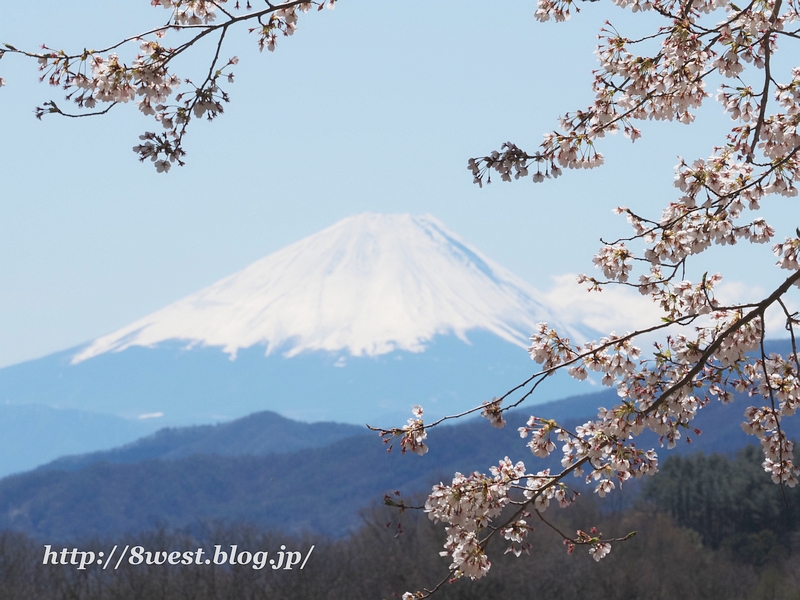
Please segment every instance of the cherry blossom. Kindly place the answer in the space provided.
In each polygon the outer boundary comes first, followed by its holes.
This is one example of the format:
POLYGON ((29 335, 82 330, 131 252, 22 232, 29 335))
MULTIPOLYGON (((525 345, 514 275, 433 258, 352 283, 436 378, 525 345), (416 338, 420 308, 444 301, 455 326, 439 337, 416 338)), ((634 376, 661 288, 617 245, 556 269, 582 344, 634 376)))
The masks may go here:
POLYGON ((502 403, 499 399, 495 398, 490 402, 484 402, 481 416, 489 420, 492 425, 497 428, 502 428, 505 426, 506 422, 503 417, 502 413, 501 404, 502 403))
MULTIPOLYGON (((674 195, 657 214, 646 216, 625 205, 613 209, 632 228, 626 237, 603 241, 592 261, 598 275, 581 274, 577 281, 595 293, 612 284, 634 287, 658 307, 664 317, 650 327, 622 334, 611 332, 595 340, 573 340, 541 322, 532 333, 528 352, 538 371, 507 392, 461 413, 425 424, 421 407, 415 406, 405 426, 378 430, 390 449, 398 438, 402 453, 426 454, 427 430, 451 419, 479 413, 497 428, 506 424, 503 413, 524 403, 547 377, 561 369, 577 380, 594 379, 617 391, 618 403, 599 408, 595 418, 572 429, 544 416, 533 415, 518 431, 534 461, 557 454, 561 469, 534 469, 505 457, 486 472, 455 473, 450 483, 434 485, 422 509, 433 521, 445 523, 446 540, 441 553, 452 561, 445 578, 433 588, 403 594, 404 600, 427 597, 452 578, 480 579, 490 571, 489 541, 496 538, 518 557, 526 550, 536 519, 559 532, 569 553, 582 546, 598 562, 630 534, 608 538, 594 528, 568 536, 548 521, 550 507, 568 508, 580 492, 569 485, 576 478, 598 498, 613 494, 631 480, 658 473, 657 449, 636 447, 635 438, 649 430, 667 450, 702 433, 692 424, 699 411, 712 402, 733 403, 735 394, 746 394, 753 403, 744 410, 743 430, 758 439, 764 453, 763 468, 778 485, 796 486, 800 473, 782 425, 800 406, 800 362, 794 330, 800 320, 784 300, 800 286, 800 228, 778 243, 775 229, 758 211, 778 197, 796 198, 800 176, 800 65, 787 73, 775 69, 774 54, 800 40, 800 3, 796 0, 765 0, 740 6, 728 0, 611 0, 620 8, 661 20, 661 26, 640 38, 627 37, 608 21, 600 28, 596 53, 598 66, 591 75, 592 105, 563 114, 534 152, 509 141, 485 155, 468 159, 467 166, 477 185, 526 179, 542 185, 573 169, 595 169, 606 163, 601 148, 607 135, 621 133, 634 144, 646 134, 646 120, 692 125, 704 103, 717 101, 731 121, 730 130, 703 156, 678 159, 674 174, 674 195), (696 258, 713 248, 770 243, 785 280, 758 301, 726 305, 715 293, 724 274, 698 271, 696 258), (793 348, 787 355, 767 354, 764 342, 767 311, 782 313, 793 348), (649 353, 641 348, 644 336, 660 336, 649 353)), ((227 34, 246 21, 259 49, 272 51, 297 29, 299 16, 313 8, 333 8, 335 0, 323 2, 292 1, 261 7, 222 0, 151 0, 168 12, 167 23, 101 50, 71 53, 46 47, 31 53, 6 44, 0 52, 36 59, 42 80, 64 90, 78 112, 70 113, 48 100, 35 113, 79 116, 104 114, 116 106, 129 105, 156 121, 157 129, 143 133, 133 151, 163 173, 184 162, 184 135, 193 119, 213 120, 223 114, 238 58, 222 55, 227 34), (173 60, 206 36, 217 43, 208 71, 191 80, 172 72, 173 60)), ((581 11, 573 0, 538 0, 534 15, 538 21, 565 21, 581 11)))
POLYGON ((384 443, 388 445, 388 451, 391 451, 395 439, 400 438, 401 453, 405 454, 408 450, 419 455, 423 455, 428 452, 428 448, 424 441, 428 435, 422 417, 424 411, 421 406, 415 405, 412 410, 413 417, 408 419, 407 424, 401 428, 394 428, 390 430, 381 430, 381 435, 384 443))
MULTIPOLYGON (((609 285, 633 286, 659 306, 664 318, 649 328, 578 344, 542 322, 531 335, 528 353, 541 370, 505 394, 450 419, 478 411, 495 424, 503 412, 524 402, 547 376, 561 369, 580 381, 599 374, 601 384, 617 389, 619 404, 598 410, 596 419, 569 430, 547 416, 532 416, 518 432, 536 459, 561 451, 561 471, 514 472, 514 485, 507 489, 479 472, 434 487, 424 510, 450 524, 444 553, 452 558, 451 574, 481 577, 491 564, 485 554, 489 540, 499 532, 516 556, 530 530, 523 511, 542 516, 555 499, 561 507, 569 506, 577 493, 567 486, 567 476, 581 476, 599 498, 612 494, 629 480, 658 472, 657 450, 636 448, 634 439, 644 431, 652 431, 667 449, 702 433, 691 423, 708 402, 734 402, 734 393, 746 394, 756 403, 744 410, 743 430, 759 439, 764 453, 763 467, 777 485, 796 486, 800 473, 781 423, 800 407, 800 362, 795 343, 795 327, 800 321, 783 300, 800 282, 800 228, 783 242, 775 243, 776 230, 757 212, 776 195, 794 199, 800 174, 800 67, 793 67, 789 80, 780 81, 770 63, 779 46, 800 40, 800 4, 795 0, 772 0, 740 7, 727 0, 613 0, 617 5, 635 12, 654 12, 664 18, 661 28, 640 39, 627 38, 608 22, 600 29, 592 106, 562 115, 557 130, 547 133, 535 153, 507 141, 486 156, 469 158, 467 166, 476 184, 491 183, 493 173, 506 182, 530 177, 535 184, 559 177, 565 169, 596 168, 606 160, 598 148, 606 134, 621 132, 633 143, 644 134, 637 121, 660 120, 692 124, 698 108, 714 96, 733 123, 727 136, 705 157, 677 161, 674 183, 677 195, 656 217, 646 217, 623 205, 613 211, 626 219, 633 232, 627 237, 603 242, 592 262, 602 276, 580 275, 577 280, 594 293, 609 285), (695 257, 708 249, 743 244, 772 244, 777 266, 790 274, 761 301, 725 306, 714 292, 724 275, 706 272, 691 276, 695 257), (782 311, 793 349, 788 355, 766 354, 764 324, 766 311, 782 311), (468 532, 470 556, 481 557, 465 568, 458 550, 468 532), (636 343, 639 337, 664 335, 649 354, 636 343), (510 499, 513 487, 522 490, 522 499, 510 499), (715 95, 707 88, 718 85, 715 95)), ((569 552, 584 545, 596 562, 608 555, 614 543, 627 537, 609 539, 593 529, 571 536, 561 533, 569 552)), ((580 10, 572 0, 538 0, 537 21, 564 21, 580 10)), ((436 587, 415 597, 427 597, 436 587)))
MULTIPOLYGON (((71 112, 50 99, 35 109, 36 118, 51 114, 73 117, 102 115, 119 105, 134 104, 141 113, 154 119, 158 125, 157 130, 144 132, 133 149, 142 162, 149 158, 158 173, 167 173, 173 164, 184 165, 184 137, 191 121, 203 118, 210 121, 221 115, 230 98, 223 86, 234 82, 233 68, 238 62, 238 57, 222 58, 222 51, 227 34, 242 23, 255 23, 248 31, 255 35, 258 49, 275 50, 280 37, 291 36, 297 28, 299 15, 312 9, 333 8, 336 0, 317 1, 287 1, 257 9, 248 1, 243 5, 237 1, 231 6, 229 0, 151 0, 151 6, 165 8, 170 13, 166 23, 100 50, 83 50, 74 54, 44 46, 37 52, 20 50, 6 43, 0 51, 0 58, 6 53, 22 55, 36 60, 41 74, 40 80, 66 91, 66 99, 74 104, 75 112, 71 112), (216 51, 207 72, 196 79, 181 77, 172 71, 172 64, 178 56, 191 50, 197 42, 208 36, 216 38, 216 51), (169 38, 175 45, 166 45, 169 38)), ((0 78, 0 88, 6 83, 0 78)))

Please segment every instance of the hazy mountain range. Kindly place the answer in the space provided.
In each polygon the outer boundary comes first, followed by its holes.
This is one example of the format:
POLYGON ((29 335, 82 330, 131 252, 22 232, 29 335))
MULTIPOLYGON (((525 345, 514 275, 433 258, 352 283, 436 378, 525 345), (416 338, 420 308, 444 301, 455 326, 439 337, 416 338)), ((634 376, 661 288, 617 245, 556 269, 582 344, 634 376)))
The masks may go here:
MULTIPOLYGON (((536 369, 523 348, 537 323, 544 320, 577 337, 593 337, 576 316, 574 322, 559 321, 544 295, 487 257, 431 216, 367 214, 351 217, 268 256, 242 270, 125 327, 78 347, 0 370, 0 438, 4 439, 0 476, 30 468, 63 454, 88 452, 127 443, 158 428, 223 422, 267 409, 296 420, 391 424, 405 421, 413 404, 423 404, 429 418, 463 410, 501 393, 528 377, 536 369)), ((538 391, 540 401, 592 390, 566 377, 552 379, 538 391)))
MULTIPOLYGON (((119 449, 59 459, 34 471, 0 479, 0 528, 22 531, 51 541, 99 535, 120 539, 124 534, 159 526, 192 527, 211 521, 249 521, 267 529, 335 536, 345 535, 360 525, 360 510, 380 502, 384 495, 399 489, 406 498, 428 492, 433 483, 450 480, 455 472, 485 471, 506 455, 535 469, 558 466, 558 452, 546 462, 533 456, 516 430, 531 413, 557 420, 569 428, 595 416, 598 406, 611 406, 617 399, 614 389, 602 392, 512 411, 505 429, 494 429, 485 419, 477 418, 432 430, 429 436, 430 451, 423 456, 387 451, 376 434, 354 426, 329 423, 306 424, 292 422, 271 412, 259 413, 226 424, 164 430, 119 449)), ((740 430, 745 407, 753 402, 743 396, 727 406, 714 401, 701 411, 693 424, 704 432, 688 443, 683 439, 674 451, 661 450, 653 434, 638 438, 637 447, 656 447, 662 461, 669 454, 696 451, 732 453, 756 439, 740 430)), ((786 419, 784 429, 791 438, 800 438, 800 419, 786 419)), ((573 479, 568 483, 582 490, 582 479, 573 479)))
MULTIPOLYGON (((431 451, 423 457, 387 454, 383 445, 363 425, 402 426, 413 404, 423 404, 427 420, 476 405, 508 390, 537 370, 524 349, 528 334, 543 320, 578 338, 595 337, 580 321, 560 322, 542 294, 495 263, 430 216, 368 214, 349 218, 128 326, 76 348, 0 370, 0 475, 40 468, 0 479, 0 529, 15 529, 52 540, 94 535, 118 535, 160 525, 184 527, 210 519, 253 521, 263 527, 338 536, 352 530, 359 522, 359 511, 395 488, 418 494, 457 471, 485 470, 504 456, 536 462, 515 430, 532 412, 573 425, 596 416, 598 406, 612 406, 618 399, 615 391, 579 383, 567 377, 549 377, 537 391, 534 401, 571 397, 510 415, 508 427, 498 431, 481 418, 435 429, 430 436, 431 451)), ((678 450, 732 451, 751 441, 740 429, 744 408, 751 402, 744 398, 727 407, 712 401, 694 424, 706 432, 678 450)), ((800 429, 788 418, 784 430, 796 438, 800 429)), ((658 444, 651 435, 637 445, 658 444)))

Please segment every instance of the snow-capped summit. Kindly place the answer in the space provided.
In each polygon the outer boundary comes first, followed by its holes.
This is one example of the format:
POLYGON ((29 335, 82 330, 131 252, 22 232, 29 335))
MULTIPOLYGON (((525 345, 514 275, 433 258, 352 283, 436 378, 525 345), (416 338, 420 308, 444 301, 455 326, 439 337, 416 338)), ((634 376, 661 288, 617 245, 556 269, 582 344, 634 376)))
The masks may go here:
POLYGON ((467 330, 483 330, 522 347, 538 321, 559 324, 542 301, 538 291, 484 255, 431 216, 364 214, 348 218, 255 262, 244 269, 108 335, 96 339, 72 358, 73 365, 107 352, 117 352, 133 346, 150 347, 169 340, 184 340, 188 346, 219 346, 233 358, 240 349, 263 344, 268 355, 277 351, 291 357, 305 351, 345 351, 354 356, 375 356, 398 350, 420 352, 435 335, 453 334, 464 340, 467 330))

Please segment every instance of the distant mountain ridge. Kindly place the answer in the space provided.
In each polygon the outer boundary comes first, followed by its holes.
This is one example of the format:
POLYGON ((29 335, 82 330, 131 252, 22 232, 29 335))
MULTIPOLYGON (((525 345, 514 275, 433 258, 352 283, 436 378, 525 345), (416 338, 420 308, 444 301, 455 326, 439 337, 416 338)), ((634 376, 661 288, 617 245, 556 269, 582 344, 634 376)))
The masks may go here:
MULTIPOLYGON (((304 422, 331 421, 355 424, 403 422, 414 404, 423 404, 429 418, 456 412, 502 393, 537 370, 525 351, 526 341, 538 322, 547 321, 581 338, 580 314, 573 323, 560 323, 540 292, 496 263, 431 216, 366 214, 347 218, 123 328, 78 347, 0 369, 0 405, 42 405, 54 409, 82 411, 87 421, 107 415, 125 419, 118 429, 156 428, 218 423, 266 410, 304 422)), ((56 458, 65 450, 53 440, 71 435, 66 425, 43 428, 31 423, 11 434, 19 450, 0 458, 0 475, 32 467, 26 448, 34 446, 42 462, 56 458)), ((540 388, 540 401, 562 397, 588 389, 567 377, 556 377, 540 388)), ((108 449, 107 443, 89 446, 95 436, 86 435, 78 451, 108 449)))
POLYGON ((96 463, 126 464, 155 459, 176 460, 196 455, 239 456, 262 456, 272 454, 284 454, 306 449, 324 447, 342 439, 369 434, 367 427, 329 422, 305 423, 289 420, 268 410, 226 423, 178 428, 166 428, 118 448, 79 455, 65 456, 39 468, 75 471, 96 463))
MULTIPOLYGON (((470 332, 468 344, 452 336, 440 336, 431 341, 424 353, 399 351, 374 357, 353 357, 321 352, 307 352, 288 359, 280 355, 264 356, 262 347, 242 349, 234 362, 216 347, 197 347, 187 351, 180 342, 163 343, 154 348, 132 347, 118 353, 107 353, 75 365, 71 364, 72 350, 0 370, 0 403, 21 404, 45 404, 58 408, 110 414, 134 420, 149 415, 163 426, 182 426, 226 421, 269 409, 293 420, 309 422, 330 421, 357 424, 406 420, 413 404, 422 404, 430 416, 448 414, 479 403, 527 378, 537 368, 525 351, 485 331, 470 332)), ((592 388, 566 376, 550 378, 537 392, 543 400, 553 399, 592 388)))
MULTIPOLYGON (((225 426, 194 428, 190 433, 173 432, 111 452, 59 460, 34 471, 0 479, 0 529, 18 530, 51 541, 96 535, 113 536, 158 526, 183 527, 209 520, 250 521, 264 528, 297 533, 305 531, 320 535, 343 536, 360 524, 359 509, 380 501, 384 494, 399 489, 406 495, 428 491, 434 482, 451 480, 454 472, 485 471, 506 455, 515 461, 522 460, 531 468, 558 467, 558 450, 547 462, 534 458, 516 430, 532 414, 555 419, 569 428, 595 416, 598 406, 610 407, 619 400, 614 389, 601 392, 513 411, 507 415, 508 425, 499 431, 481 417, 434 429, 429 436, 430 451, 425 456, 388 454, 376 434, 341 438, 326 446, 261 456, 205 454, 183 455, 189 448, 206 449, 213 447, 215 436, 231 438, 237 428, 268 438, 276 428, 290 430, 291 426, 275 414, 265 413, 244 419, 229 430, 225 426), (144 450, 135 463, 135 450, 144 450)), ((737 395, 737 400, 727 406, 715 401, 702 410, 692 424, 704 433, 693 437, 691 445, 682 439, 674 451, 662 449, 653 435, 639 437, 637 447, 656 447, 662 460, 671 454, 696 451, 732 453, 757 439, 742 432, 743 411, 753 400, 737 395)), ((800 418, 785 419, 784 430, 794 440, 800 438, 800 418)), ((257 438, 252 440, 251 448, 265 448, 257 438)), ((580 479, 567 483, 581 488, 580 479)))
POLYGON ((112 415, 72 409, 58 409, 38 404, 23 404, 17 405, 0 403, 0 478, 12 473, 26 471, 60 456, 81 454, 99 449, 110 449, 151 434, 159 428, 157 421, 150 419, 127 419, 112 415))

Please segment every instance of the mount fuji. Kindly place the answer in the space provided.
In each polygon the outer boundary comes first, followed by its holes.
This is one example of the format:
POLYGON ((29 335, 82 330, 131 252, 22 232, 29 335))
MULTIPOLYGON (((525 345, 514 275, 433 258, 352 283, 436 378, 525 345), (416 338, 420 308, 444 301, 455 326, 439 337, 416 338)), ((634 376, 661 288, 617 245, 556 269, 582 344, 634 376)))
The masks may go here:
POLYGON ((351 217, 258 261, 248 267, 92 343, 72 357, 72 365, 108 352, 119 352, 134 346, 151 347, 170 340, 184 340, 187 349, 198 345, 219 347, 233 359, 240 349, 263 345, 267 356, 279 352, 288 358, 309 351, 344 352, 352 356, 380 356, 396 350, 421 353, 436 335, 453 335, 465 342, 467 330, 484 330, 507 342, 523 347, 538 321, 555 322, 538 291, 480 253, 431 216, 366 214, 351 217))
MULTIPOLYGON (((296 420, 394 425, 408 418, 412 404, 421 404, 430 418, 469 408, 506 391, 536 371, 524 348, 538 322, 545 321, 581 341, 594 335, 578 323, 559 322, 542 293, 484 255, 432 216, 366 214, 349 217, 318 233, 290 245, 213 284, 127 326, 84 345, 0 370, 0 406, 44 405, 51 409, 84 411, 152 427, 209 423, 233 419, 267 409, 296 420)), ((552 377, 541 388, 539 402, 589 390, 572 380, 552 377)), ((16 431, 15 435, 41 437, 44 433, 16 431)), ((76 448, 83 453, 100 447, 76 448)))

